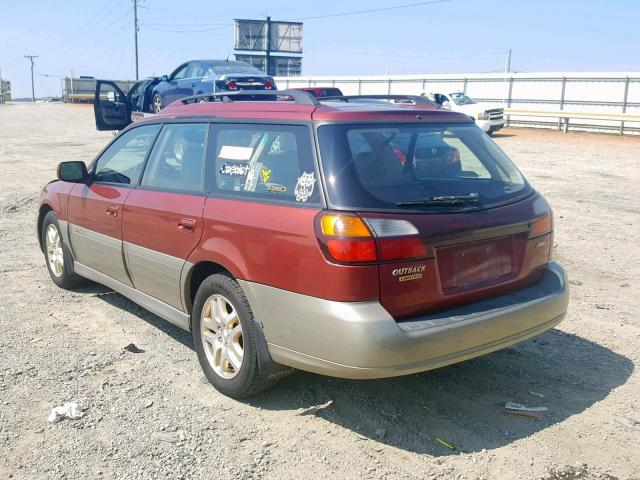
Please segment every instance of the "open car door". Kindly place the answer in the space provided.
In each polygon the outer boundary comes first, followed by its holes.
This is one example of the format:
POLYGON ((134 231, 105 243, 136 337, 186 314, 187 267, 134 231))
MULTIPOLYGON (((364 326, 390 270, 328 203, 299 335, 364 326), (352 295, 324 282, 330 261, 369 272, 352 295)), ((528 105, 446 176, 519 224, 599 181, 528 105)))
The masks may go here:
POLYGON ((132 106, 130 100, 114 82, 103 80, 97 80, 94 101, 94 110, 97 130, 103 131, 116 130, 122 130, 132 122, 131 118, 132 106))

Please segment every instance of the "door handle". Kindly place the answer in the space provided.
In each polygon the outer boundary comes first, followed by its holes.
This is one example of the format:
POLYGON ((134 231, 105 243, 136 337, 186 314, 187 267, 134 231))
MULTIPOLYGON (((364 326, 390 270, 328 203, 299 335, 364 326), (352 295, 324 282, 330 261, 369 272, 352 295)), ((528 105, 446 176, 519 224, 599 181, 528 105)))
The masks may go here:
POLYGON ((193 232, 195 229, 196 222, 194 219, 186 218, 182 218, 178 223, 178 230, 190 232, 193 232))
POLYGON ((112 216, 117 217, 119 209, 119 207, 114 205, 110 205, 106 207, 106 212, 107 214, 112 216))

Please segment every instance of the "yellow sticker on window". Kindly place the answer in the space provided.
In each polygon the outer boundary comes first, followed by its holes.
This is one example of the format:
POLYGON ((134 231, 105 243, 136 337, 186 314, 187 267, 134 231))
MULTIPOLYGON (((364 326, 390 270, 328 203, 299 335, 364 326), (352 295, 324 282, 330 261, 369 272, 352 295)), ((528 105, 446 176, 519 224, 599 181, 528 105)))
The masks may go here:
POLYGON ((271 175, 272 169, 262 168, 261 172, 262 178, 262 180, 264 184, 268 183, 269 180, 271 175))

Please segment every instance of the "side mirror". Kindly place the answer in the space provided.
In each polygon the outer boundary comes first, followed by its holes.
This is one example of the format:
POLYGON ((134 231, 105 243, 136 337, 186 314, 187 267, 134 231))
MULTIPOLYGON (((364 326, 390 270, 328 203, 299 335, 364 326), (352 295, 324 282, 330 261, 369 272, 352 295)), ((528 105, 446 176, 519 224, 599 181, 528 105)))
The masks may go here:
POLYGON ((160 78, 161 81, 165 81, 165 82, 169 81, 169 77, 166 75, 162 75, 160 78))
POLYGON ((68 161, 66 162, 62 162, 58 165, 57 174, 58 179, 62 181, 74 183, 87 183, 89 176, 85 162, 79 161, 68 161))
POLYGON ((449 109, 451 109, 451 103, 447 100, 445 100, 442 104, 442 108, 449 109))

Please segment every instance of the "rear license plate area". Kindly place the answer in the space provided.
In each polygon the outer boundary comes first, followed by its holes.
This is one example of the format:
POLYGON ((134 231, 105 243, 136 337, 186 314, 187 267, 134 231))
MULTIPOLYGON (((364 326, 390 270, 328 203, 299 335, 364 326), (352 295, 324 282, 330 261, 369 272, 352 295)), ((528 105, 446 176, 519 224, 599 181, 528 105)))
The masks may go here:
POLYGON ((441 283, 443 290, 460 289, 468 289, 474 286, 478 287, 496 283, 513 272, 513 246, 510 238, 505 238, 478 243, 471 245, 462 245, 440 248, 437 252, 437 260, 441 283))

